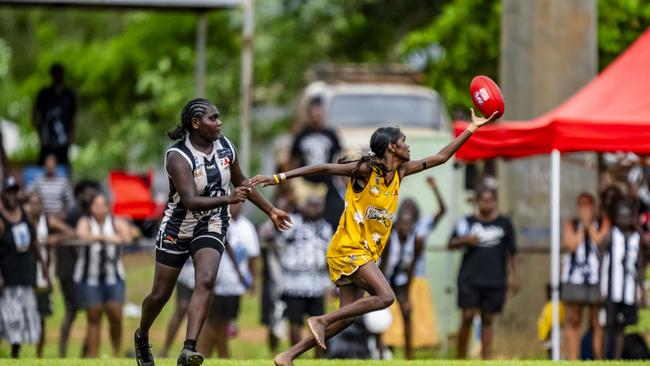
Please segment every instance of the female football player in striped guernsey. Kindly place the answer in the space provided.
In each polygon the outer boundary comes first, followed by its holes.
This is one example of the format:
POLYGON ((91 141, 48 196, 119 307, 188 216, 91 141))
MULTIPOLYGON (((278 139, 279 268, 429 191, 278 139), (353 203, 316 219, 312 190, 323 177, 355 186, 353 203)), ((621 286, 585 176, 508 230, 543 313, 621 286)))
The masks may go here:
POLYGON ((154 279, 151 293, 144 299, 139 329, 134 334, 136 357, 139 366, 153 366, 154 362, 148 341, 150 327, 172 294, 179 274, 187 258, 191 255, 195 269, 195 287, 189 304, 186 340, 177 362, 178 365, 198 366, 203 362, 203 356, 195 350, 196 340, 204 322, 220 260, 225 247, 225 239, 230 217, 228 205, 250 200, 268 215, 279 230, 287 229, 290 225, 290 219, 286 212, 274 207, 250 186, 240 167, 235 148, 227 138, 221 134, 222 123, 219 111, 213 103, 205 99, 193 99, 183 108, 180 125, 167 135, 177 142, 167 150, 165 167, 169 176, 170 190, 169 198, 156 241, 156 259, 154 279), (236 188, 230 192, 230 183, 236 188))

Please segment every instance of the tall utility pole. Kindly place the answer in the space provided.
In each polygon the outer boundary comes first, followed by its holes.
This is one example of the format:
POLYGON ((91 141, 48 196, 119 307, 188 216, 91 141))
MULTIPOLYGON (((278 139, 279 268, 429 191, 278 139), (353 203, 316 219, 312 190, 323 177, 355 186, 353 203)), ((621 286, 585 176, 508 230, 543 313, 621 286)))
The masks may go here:
MULTIPOLYGON (((597 0, 502 0, 502 16, 500 82, 507 106, 503 120, 527 120, 541 115, 559 105, 590 81, 597 73, 597 0)), ((520 294, 509 299, 503 316, 497 319, 496 348, 504 355, 532 356, 538 351, 529 341, 518 343, 517 339, 534 339, 536 326, 536 314, 545 302, 544 289, 550 278, 550 254, 551 229, 549 225, 550 209, 550 171, 549 156, 523 159, 499 164, 500 199, 503 211, 512 217, 517 229, 521 274, 523 286, 520 294)), ((595 154, 573 154, 571 161, 563 165, 571 168, 562 171, 560 216, 565 218, 574 211, 574 199, 580 191, 595 191, 597 182, 597 172, 588 166, 595 161, 595 154)), ((553 263, 554 268, 559 268, 559 263, 553 263)))

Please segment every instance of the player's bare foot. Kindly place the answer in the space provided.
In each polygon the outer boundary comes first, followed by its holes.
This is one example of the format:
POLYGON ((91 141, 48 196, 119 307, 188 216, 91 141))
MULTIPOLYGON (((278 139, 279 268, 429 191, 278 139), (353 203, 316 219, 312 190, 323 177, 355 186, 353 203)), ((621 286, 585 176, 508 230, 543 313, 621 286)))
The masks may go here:
POLYGON ((327 348, 325 344, 325 337, 326 325, 316 317, 310 317, 307 321, 308 326, 319 347, 320 347, 324 350, 327 348))
POLYGON ((293 366, 293 363, 291 358, 283 352, 284 353, 277 354, 274 358, 274 364, 277 366, 293 366))

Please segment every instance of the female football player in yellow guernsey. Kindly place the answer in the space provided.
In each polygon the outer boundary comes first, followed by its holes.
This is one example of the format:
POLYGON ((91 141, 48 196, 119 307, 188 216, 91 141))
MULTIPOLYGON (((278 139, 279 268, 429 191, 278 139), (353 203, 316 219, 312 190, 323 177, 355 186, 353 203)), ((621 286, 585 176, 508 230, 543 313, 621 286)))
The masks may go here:
POLYGON ((345 207, 338 228, 329 245, 327 259, 331 278, 339 288, 340 306, 338 310, 319 316, 309 318, 307 322, 312 334, 282 353, 275 356, 274 361, 276 365, 285 366, 292 365, 295 358, 316 345, 326 349, 325 341, 351 324, 355 317, 390 306, 394 300, 394 293, 376 263, 380 257, 390 233, 397 205, 401 180, 407 176, 445 163, 478 128, 496 119, 494 114, 489 118, 478 118, 472 109, 472 123, 456 138, 436 154, 417 161, 411 161, 409 146, 406 142, 406 137, 398 128, 384 127, 377 129, 372 135, 370 141, 371 153, 357 161, 335 164, 320 164, 303 167, 270 176, 256 176, 250 180, 250 184, 265 186, 279 184, 287 179, 311 175, 336 175, 349 177, 345 198, 345 207), (369 296, 364 296, 364 292, 368 292, 369 296))

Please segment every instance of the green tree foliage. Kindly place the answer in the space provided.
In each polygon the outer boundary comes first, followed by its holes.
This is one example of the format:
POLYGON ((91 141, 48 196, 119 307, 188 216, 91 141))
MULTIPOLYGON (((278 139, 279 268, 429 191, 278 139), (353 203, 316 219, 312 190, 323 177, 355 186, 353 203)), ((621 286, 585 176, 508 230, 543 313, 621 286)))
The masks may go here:
MULTIPOLYGON (((146 168, 153 162, 160 163, 161 152, 169 142, 164 133, 178 124, 181 106, 195 95, 195 36, 197 17, 192 13, 77 10, 53 8, 22 8, 0 7, 0 117, 19 122, 23 132, 22 149, 12 158, 27 163, 35 161, 37 150, 37 137, 31 125, 31 111, 37 91, 49 83, 48 70, 53 62, 62 61, 67 69, 67 80, 77 93, 79 104, 76 141, 81 148, 74 160, 75 173, 102 178, 108 168, 146 168)), ((500 31, 500 2, 481 0, 355 0, 341 1, 319 0, 257 0, 256 7, 254 102, 256 106, 269 105, 291 106, 305 82, 305 71, 314 64, 322 62, 380 62, 407 60, 415 53, 428 53, 434 44, 439 52, 431 57, 425 69, 426 84, 438 90, 453 108, 468 106, 467 86, 474 75, 484 74, 497 78, 499 48, 494 46, 500 31)), ((214 100, 222 111, 226 134, 236 141, 239 133, 239 90, 241 42, 241 14, 238 10, 214 11, 209 15, 207 97, 214 100)), ((605 1, 599 0, 599 52, 602 68, 628 46, 650 23, 650 3, 642 0, 605 1)), ((267 143, 274 134, 286 131, 290 121, 254 120, 253 146, 267 143)))
POLYGON ((608 65, 622 52, 632 43, 638 38, 638 36, 650 26, 650 2, 646 0, 621 0, 613 1, 599 0, 598 5, 598 12, 599 18, 598 29, 599 65, 601 70, 608 65))
MULTIPOLYGON (((2 33, 8 35, 6 42, 11 48, 13 57, 11 65, 13 77, 8 81, 16 84, 11 89, 3 87, 0 92, 3 116, 19 122, 27 137, 23 143, 23 149, 14 158, 28 162, 34 161, 38 149, 36 135, 31 125, 31 112, 37 91, 49 83, 48 69, 53 62, 62 62, 66 67, 66 81, 78 95, 78 108, 76 142, 82 147, 74 160, 75 171, 81 176, 103 177, 108 168, 125 168, 129 162, 135 168, 159 159, 164 145, 169 143, 164 132, 174 127, 179 121, 180 107, 194 95, 195 33, 197 17, 193 14, 122 12, 93 12, 85 10, 68 10, 57 12, 56 17, 48 10, 5 10, 0 14, 2 33)), ((209 18, 210 35, 208 49, 211 69, 206 81, 209 98, 218 102, 226 121, 236 121, 239 86, 239 25, 230 19, 228 12, 213 12, 209 18)), ((232 132, 236 123, 226 124, 226 133, 232 132)))
POLYGON ((443 7, 441 15, 433 20, 428 26, 412 32, 402 40, 401 49, 403 54, 425 49, 433 45, 438 45, 443 51, 439 58, 428 63, 426 70, 426 83, 441 93, 446 100, 450 108, 469 107, 472 103, 467 96, 469 83, 475 75, 482 74, 497 78, 499 50, 494 41, 499 39, 500 29, 500 2, 495 1, 471 0, 458 0, 448 3, 443 7))
MULTIPOLYGON (((433 44, 441 46, 444 51, 443 56, 436 60, 431 60, 426 69, 426 83, 441 93, 445 98, 452 109, 471 107, 471 101, 467 96, 467 87, 474 75, 483 74, 498 79, 498 67, 499 49, 496 45, 500 37, 501 5, 500 1, 468 0, 455 0, 444 5, 441 15, 431 20, 430 24, 407 35, 401 42, 400 49, 403 55, 429 47, 433 44)), ((599 69, 603 69, 633 42, 650 24, 650 3, 646 0, 620 0, 616 1, 598 0, 598 37, 599 69)))

